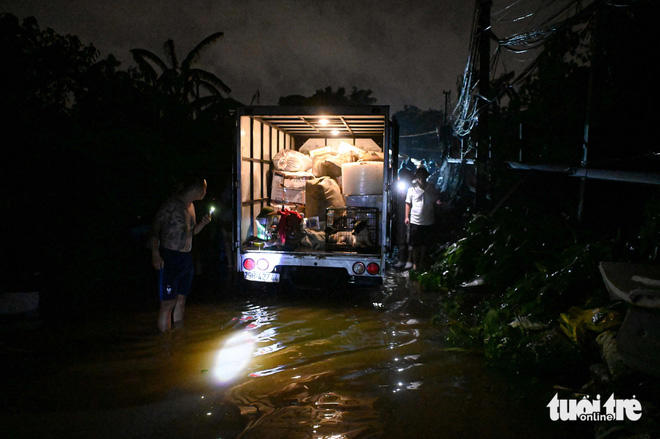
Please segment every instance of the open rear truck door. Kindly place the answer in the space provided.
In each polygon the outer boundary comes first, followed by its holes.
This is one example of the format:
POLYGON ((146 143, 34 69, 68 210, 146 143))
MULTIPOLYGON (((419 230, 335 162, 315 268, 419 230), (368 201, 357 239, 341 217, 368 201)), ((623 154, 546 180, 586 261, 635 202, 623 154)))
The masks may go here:
POLYGON ((278 282, 285 271, 301 267, 320 270, 339 270, 354 281, 381 281, 389 249, 392 218, 390 211, 392 181, 396 175, 396 144, 391 141, 396 128, 389 120, 389 106, 325 107, 299 107, 258 106, 241 108, 237 114, 236 153, 234 163, 234 208, 235 216, 233 240, 237 269, 247 281, 278 282), (280 242, 276 226, 266 231, 266 239, 257 239, 258 230, 265 231, 259 213, 272 210, 277 212, 287 211, 300 218, 300 243, 280 242), (282 157, 301 158, 304 169, 284 170, 289 163, 282 157))

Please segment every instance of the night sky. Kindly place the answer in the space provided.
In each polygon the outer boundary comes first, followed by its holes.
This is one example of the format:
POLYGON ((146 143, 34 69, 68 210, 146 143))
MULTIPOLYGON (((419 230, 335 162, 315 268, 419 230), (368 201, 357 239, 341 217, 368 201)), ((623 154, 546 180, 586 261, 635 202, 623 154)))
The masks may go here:
POLYGON ((326 86, 370 88, 380 104, 391 105, 395 111, 408 104, 420 107, 441 109, 444 104, 443 89, 451 90, 453 98, 456 93, 456 81, 465 66, 474 2, 459 0, 430 0, 410 2, 390 1, 305 1, 287 0, 265 1, 248 0, 236 1, 141 1, 123 0, 104 2, 49 0, 0 1, 1 10, 20 17, 35 16, 42 28, 51 27, 60 34, 74 33, 85 43, 93 43, 105 57, 109 52, 118 57, 124 66, 133 65, 129 50, 137 47, 151 50, 162 56, 163 41, 173 38, 180 60, 200 40, 216 31, 224 31, 224 37, 203 56, 198 65, 214 72, 232 88, 232 97, 247 104, 259 88, 261 104, 276 104, 280 96, 292 94, 312 95, 315 90, 326 86))

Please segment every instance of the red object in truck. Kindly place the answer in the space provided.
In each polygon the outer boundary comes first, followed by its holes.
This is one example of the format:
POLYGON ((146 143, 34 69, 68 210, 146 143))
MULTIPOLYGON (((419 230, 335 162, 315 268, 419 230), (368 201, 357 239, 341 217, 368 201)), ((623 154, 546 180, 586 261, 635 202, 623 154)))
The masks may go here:
POLYGON ((278 237, 281 244, 286 245, 288 239, 290 241, 295 238, 299 231, 302 223, 302 216, 297 212, 285 208, 279 211, 280 217, 278 228, 278 237))

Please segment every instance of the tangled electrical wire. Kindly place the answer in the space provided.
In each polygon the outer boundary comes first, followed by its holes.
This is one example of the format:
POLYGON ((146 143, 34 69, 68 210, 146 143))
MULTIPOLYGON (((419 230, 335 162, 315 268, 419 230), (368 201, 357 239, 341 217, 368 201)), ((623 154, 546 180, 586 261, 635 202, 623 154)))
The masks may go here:
POLYGON ((462 78, 460 91, 457 102, 452 114, 454 135, 461 138, 467 136, 478 122, 479 114, 476 98, 474 92, 478 83, 473 82, 474 68, 474 61, 477 56, 477 47, 475 40, 479 10, 478 6, 474 11, 470 36, 469 52, 467 61, 462 78))
MULTIPOLYGON (((452 127, 454 135, 460 138, 468 136, 479 122, 479 115, 493 101, 492 97, 484 96, 478 93, 479 80, 475 80, 475 67, 479 61, 478 41, 486 31, 489 37, 498 44, 491 62, 491 81, 495 76, 497 63, 501 61, 502 49, 514 54, 526 54, 545 45, 557 32, 594 14, 596 7, 603 4, 613 7, 627 7, 639 0, 620 1, 616 4, 608 0, 553 0, 549 1, 529 0, 514 0, 490 16, 496 24, 530 22, 530 28, 521 32, 516 32, 506 37, 500 38, 495 35, 492 26, 485 29, 478 29, 481 1, 477 0, 474 12, 467 61, 461 79, 460 89, 457 102, 452 113, 452 127), (535 2, 538 6, 535 11, 524 10, 512 18, 506 17, 516 12, 516 7, 527 7, 535 2), (533 23, 537 19, 541 19, 539 23, 533 23), (553 6, 557 10, 550 10, 553 6)), ((521 81, 535 70, 539 56, 525 62, 527 65, 520 74, 501 84, 502 87, 511 87, 521 81)))

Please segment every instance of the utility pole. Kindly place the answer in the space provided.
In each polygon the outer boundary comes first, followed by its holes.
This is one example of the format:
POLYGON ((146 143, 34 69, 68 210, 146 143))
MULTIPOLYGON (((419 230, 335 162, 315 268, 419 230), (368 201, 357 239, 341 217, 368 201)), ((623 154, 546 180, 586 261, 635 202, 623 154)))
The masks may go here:
POLYGON ((449 90, 443 90, 444 98, 444 108, 443 121, 443 125, 446 126, 448 121, 448 114, 449 98, 451 91, 449 90))
MULTIPOLYGON (((488 183, 489 178, 488 171, 490 154, 489 117, 490 105, 488 101, 481 101, 482 110, 479 113, 479 120, 477 136, 477 156, 475 161, 477 177, 477 181, 475 201, 475 207, 479 210, 485 208, 487 203, 488 183)), ((477 33, 479 44, 479 95, 486 100, 490 99, 490 42, 491 12, 492 0, 477 0, 479 9, 477 33)))
POLYGON ((443 160, 450 156, 450 132, 451 132, 448 121, 448 117, 450 94, 450 90, 443 90, 444 98, 444 109, 442 126, 440 135, 438 135, 438 141, 442 148, 443 152, 442 156, 443 160))

